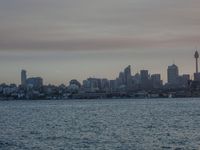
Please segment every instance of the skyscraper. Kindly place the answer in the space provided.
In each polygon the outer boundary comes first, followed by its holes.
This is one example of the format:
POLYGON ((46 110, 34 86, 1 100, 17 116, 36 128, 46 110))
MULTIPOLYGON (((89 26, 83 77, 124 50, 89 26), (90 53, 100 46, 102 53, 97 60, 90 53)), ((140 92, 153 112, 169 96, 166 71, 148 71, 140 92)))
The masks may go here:
POLYGON ((141 80, 140 78, 141 83, 139 84, 141 84, 141 88, 144 89, 149 89, 150 88, 149 75, 148 70, 141 70, 140 72, 140 76, 141 80))
POLYGON ((178 67, 174 64, 170 66, 168 66, 167 73, 168 84, 173 85, 177 85, 178 84, 178 80, 179 74, 178 67))
POLYGON ((140 72, 141 78, 141 82, 144 82, 148 81, 149 76, 148 71, 149 70, 141 70, 140 72))
POLYGON ((162 87, 162 83, 161 76, 160 74, 153 74, 151 75, 151 79, 152 87, 155 88, 161 88, 162 87))
POLYGON ((125 81, 124 72, 120 72, 119 75, 119 85, 124 85, 125 83, 125 81))
POLYGON ((26 86, 26 82, 27 78, 26 74, 26 70, 21 70, 21 84, 24 88, 26 86))
POLYGON ((132 80, 131 70, 131 66, 130 65, 124 69, 124 75, 125 85, 128 87, 126 88, 131 88, 132 80))

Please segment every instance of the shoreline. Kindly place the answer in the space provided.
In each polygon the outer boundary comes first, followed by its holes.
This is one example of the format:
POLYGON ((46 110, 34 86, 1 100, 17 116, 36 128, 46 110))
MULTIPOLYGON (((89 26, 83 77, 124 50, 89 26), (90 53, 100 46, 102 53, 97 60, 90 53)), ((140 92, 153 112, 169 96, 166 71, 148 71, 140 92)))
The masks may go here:
POLYGON ((0 99, 0 101, 83 101, 87 100, 91 101, 95 101, 110 100, 114 100, 112 101, 119 100, 158 100, 156 99, 162 100, 160 99, 167 100, 182 99, 200 99, 200 97, 173 97, 169 98, 165 97, 158 97, 154 98, 105 98, 89 99, 0 99))

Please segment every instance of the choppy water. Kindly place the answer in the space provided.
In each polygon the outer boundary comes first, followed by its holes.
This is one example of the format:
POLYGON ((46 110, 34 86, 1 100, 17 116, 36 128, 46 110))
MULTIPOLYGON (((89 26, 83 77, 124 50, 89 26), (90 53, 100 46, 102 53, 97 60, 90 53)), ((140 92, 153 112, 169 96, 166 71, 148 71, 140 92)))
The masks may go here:
POLYGON ((56 101, 0 101, 0 150, 51 150, 125 150, 131 150, 135 149, 139 150, 164 149, 174 149, 179 150, 183 149, 187 150, 200 149, 200 99, 153 99, 149 100, 104 100, 56 101))

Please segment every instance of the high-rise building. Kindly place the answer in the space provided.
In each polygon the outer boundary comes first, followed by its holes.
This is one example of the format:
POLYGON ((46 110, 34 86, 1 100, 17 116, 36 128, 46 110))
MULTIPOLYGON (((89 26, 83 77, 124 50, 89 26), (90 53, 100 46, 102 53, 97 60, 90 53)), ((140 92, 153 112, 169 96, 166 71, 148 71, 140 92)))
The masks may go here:
POLYGON ((21 84, 24 88, 26 86, 26 82, 27 78, 26 74, 26 70, 21 70, 21 84))
POLYGON ((159 74, 152 74, 151 76, 151 80, 156 81, 160 81, 161 79, 161 75, 159 74))
POLYGON ((151 77, 152 87, 155 88, 161 88, 162 84, 161 75, 159 74, 152 74, 151 77))
POLYGON ((200 81, 200 73, 194 73, 194 80, 196 81, 200 81))
POLYGON ((167 73, 168 84, 171 85, 177 85, 179 83, 178 80, 179 74, 178 67, 174 64, 170 66, 168 66, 167 73))
POLYGON ((144 89, 149 89, 150 88, 149 75, 148 70, 141 70, 140 73, 140 83, 141 81, 140 85, 141 83, 141 88, 144 89))
POLYGON ((90 91, 91 89, 90 81, 88 80, 83 80, 83 86, 82 87, 84 91, 90 91))
POLYGON ((139 73, 136 73, 133 79, 135 84, 140 84, 141 82, 141 77, 139 73))
POLYGON ((131 66, 130 65, 124 69, 124 82, 128 90, 129 88, 130 90, 132 83, 132 79, 131 70, 131 66))
POLYGON ((117 90, 117 85, 116 80, 110 80, 110 91, 112 92, 117 90))
POLYGON ((102 79, 102 90, 105 91, 109 91, 109 86, 110 88, 109 81, 108 79, 107 79, 102 79))
POLYGON ((140 73, 141 78, 141 82, 143 82, 147 81, 149 77, 148 70, 141 70, 140 73))
POLYGON ((181 87, 188 87, 190 78, 190 75, 188 74, 184 74, 180 76, 179 77, 179 83, 181 87))
POLYGON ((119 75, 119 79, 118 77, 119 84, 118 82, 119 86, 121 85, 124 85, 125 83, 125 77, 123 72, 120 72, 119 75))
POLYGON ((85 81, 84 80, 85 84, 84 82, 83 87, 87 86, 88 88, 88 90, 89 88, 91 92, 95 92, 96 91, 101 90, 101 86, 102 88, 101 83, 101 79, 95 78, 91 78, 91 77, 87 79, 87 82, 85 81))

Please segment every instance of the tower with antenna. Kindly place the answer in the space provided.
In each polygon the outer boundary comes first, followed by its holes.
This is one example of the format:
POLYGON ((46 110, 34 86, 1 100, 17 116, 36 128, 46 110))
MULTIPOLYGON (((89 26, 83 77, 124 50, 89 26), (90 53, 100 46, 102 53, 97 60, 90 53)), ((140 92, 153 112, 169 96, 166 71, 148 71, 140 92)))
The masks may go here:
POLYGON ((197 50, 196 49, 194 57, 196 62, 196 73, 198 73, 198 62, 199 54, 197 50))
POLYGON ((197 48, 194 55, 196 66, 196 72, 194 74, 194 80, 196 81, 200 81, 200 74, 198 70, 198 64, 199 54, 197 50, 197 48))

